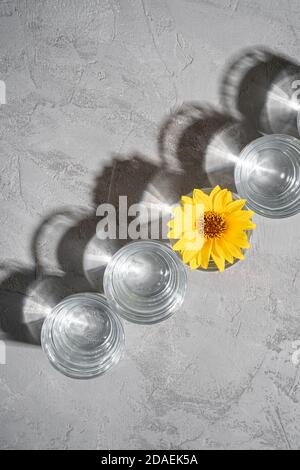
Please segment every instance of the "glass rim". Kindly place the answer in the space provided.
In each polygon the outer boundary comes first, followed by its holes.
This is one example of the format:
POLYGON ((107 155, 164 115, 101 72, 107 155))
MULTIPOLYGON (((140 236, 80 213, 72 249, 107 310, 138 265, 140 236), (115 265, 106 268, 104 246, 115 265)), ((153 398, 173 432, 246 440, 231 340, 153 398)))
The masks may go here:
POLYGON ((167 319, 175 313, 179 309, 183 302, 187 287, 187 275, 186 268, 182 260, 178 259, 177 255, 167 243, 161 241, 148 239, 150 240, 137 240, 131 241, 114 254, 112 258, 109 262, 105 270, 103 282, 105 296, 112 309, 124 319, 133 323, 142 324, 153 324, 158 323, 167 319), (163 253, 168 256, 173 263, 173 268, 177 269, 178 277, 177 283, 180 290, 180 297, 174 298, 169 297, 168 302, 164 305, 157 303, 151 312, 149 307, 147 314, 139 310, 139 306, 130 306, 117 296, 113 284, 113 277, 115 268, 124 255, 128 254, 128 256, 137 252, 146 247, 154 248, 156 246, 163 253))
POLYGON ((270 134, 268 135, 264 135, 247 144, 241 152, 235 167, 234 174, 234 180, 239 197, 246 199, 248 208, 252 210, 257 214, 264 217, 272 219, 288 218, 298 214, 300 211, 300 197, 298 201, 291 201, 276 208, 270 208, 265 206, 254 199, 244 190, 243 173, 243 166, 251 154, 252 152, 259 151, 258 147, 262 146, 263 149, 266 144, 278 141, 292 147, 299 153, 299 163, 300 161, 300 140, 296 137, 284 134, 270 134))
POLYGON ((61 373, 69 378, 78 379, 90 379, 102 375, 119 362, 124 353, 125 343, 125 335, 122 322, 118 315, 112 310, 106 299, 102 294, 94 292, 83 292, 74 294, 66 297, 54 306, 46 318, 43 325, 41 333, 41 341, 42 349, 52 366, 61 373), (86 363, 91 367, 82 368, 77 364, 68 359, 57 354, 52 335, 55 318, 61 308, 70 302, 78 301, 78 306, 83 300, 88 300, 96 302, 103 307, 110 320, 113 319, 116 336, 115 343, 108 354, 104 355, 102 359, 100 357, 98 362, 86 363))

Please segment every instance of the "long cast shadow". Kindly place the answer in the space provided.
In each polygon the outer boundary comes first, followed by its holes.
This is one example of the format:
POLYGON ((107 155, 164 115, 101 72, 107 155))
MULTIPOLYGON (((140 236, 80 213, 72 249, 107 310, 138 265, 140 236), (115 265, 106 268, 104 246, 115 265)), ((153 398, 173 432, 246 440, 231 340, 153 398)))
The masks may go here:
POLYGON ((164 166, 157 172, 145 191, 145 199, 150 200, 156 200, 165 205, 171 205, 177 203, 183 194, 188 194, 195 188, 208 188, 218 185, 236 191, 234 176, 234 169, 242 149, 251 141, 260 135, 246 120, 238 121, 232 116, 214 108, 196 103, 187 103, 167 118, 162 127, 159 137, 159 149, 161 160, 165 162, 164 166))
POLYGON ((96 236, 96 230, 99 219, 96 215, 96 210, 99 204, 109 202, 114 205, 118 213, 119 196, 127 196, 128 207, 133 204, 157 205, 162 210, 160 224, 164 224, 164 217, 170 215, 170 207, 177 202, 182 194, 187 194, 195 188, 219 184, 229 187, 233 184, 234 159, 228 159, 228 153, 238 155, 242 125, 234 121, 231 117, 210 108, 194 104, 186 104, 163 123, 159 137, 158 147, 161 165, 153 165, 148 158, 138 153, 130 155, 114 155, 112 164, 96 176, 90 211, 83 208, 63 208, 47 216, 36 230, 32 240, 33 268, 16 267, 2 282, 0 288, 0 327, 11 340, 32 344, 40 344, 40 333, 43 321, 48 311, 59 301, 69 294, 86 291, 102 292, 104 271, 112 255, 130 240, 126 239, 103 240, 96 236), (233 126, 238 126, 239 132, 231 134, 233 126), (216 138, 215 147, 210 148, 216 138), (217 167, 215 158, 217 154, 217 167))
POLYGON ((96 210, 99 204, 104 203, 110 200, 117 208, 118 194, 128 196, 128 205, 139 201, 145 186, 158 168, 136 154, 129 158, 122 160, 115 156, 112 166, 107 168, 96 177, 93 192, 92 209, 74 208, 62 208, 47 216, 36 230, 32 239, 32 256, 34 260, 34 266, 27 268, 21 265, 14 264, 8 267, 2 267, 8 273, 0 285, 0 328, 6 340, 36 345, 40 345, 40 334, 44 319, 53 306, 65 297, 75 293, 87 291, 102 292, 102 287, 104 270, 110 258, 127 240, 101 240, 95 235, 99 217, 96 217, 96 210), (110 195, 111 184, 114 189, 110 195))
POLYGON ((259 136, 259 124, 265 123, 261 116, 267 102, 269 86, 285 72, 292 70, 290 61, 280 58, 278 66, 275 54, 268 53, 265 60, 261 58, 255 66, 248 66, 247 73, 242 72, 238 61, 230 66, 222 81, 221 92, 223 111, 197 103, 186 103, 166 118, 161 127, 158 139, 159 165, 152 164, 150 158, 138 153, 130 155, 114 155, 112 164, 96 176, 90 209, 63 208, 47 216, 35 232, 32 242, 34 267, 12 266, 9 273, 0 285, 0 327, 9 339, 30 344, 40 344, 40 330, 46 314, 59 300, 72 293, 93 290, 101 293, 105 268, 111 257, 118 249, 131 240, 102 240, 95 235, 99 219, 96 215, 96 209, 101 203, 110 202, 118 209, 119 196, 127 196, 129 206, 135 203, 158 206, 161 210, 161 225, 169 215, 172 206, 178 202, 181 195, 188 194, 195 188, 211 187, 217 184, 235 191, 234 168, 242 148, 249 142, 259 136), (256 84, 260 90, 258 94, 256 84))
POLYGON ((300 66, 290 57, 278 54, 261 46, 254 48, 241 50, 231 61, 226 68, 221 80, 220 89, 221 101, 225 112, 235 116, 239 119, 245 119, 249 125, 263 133, 269 134, 278 133, 291 135, 299 138, 299 133, 297 127, 297 118, 299 110, 300 66))

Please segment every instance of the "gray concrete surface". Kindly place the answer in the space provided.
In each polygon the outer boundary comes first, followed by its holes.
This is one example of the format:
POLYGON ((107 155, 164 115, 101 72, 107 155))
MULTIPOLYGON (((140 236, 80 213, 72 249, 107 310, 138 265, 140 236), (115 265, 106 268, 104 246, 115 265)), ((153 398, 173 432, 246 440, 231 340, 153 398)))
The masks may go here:
MULTIPOLYGON (((165 200, 196 185, 213 183, 225 175, 230 186, 230 170, 219 169, 215 151, 210 152, 215 171, 205 173, 210 163, 206 151, 209 140, 197 141, 201 133, 235 124, 220 111, 224 100, 222 83, 230 82, 230 62, 259 46, 270 48, 274 54, 286 54, 295 59, 299 58, 300 11, 298 0, 93 0, 0 1, 0 79, 6 83, 8 103, 0 105, 1 271, 1 337, 6 347, 6 365, 0 365, 0 448, 7 449, 300 449, 299 368, 292 362, 293 342, 300 339, 299 303, 300 217, 278 221, 256 218, 258 224, 251 252, 245 260, 223 274, 195 272, 189 274, 188 295, 181 311, 165 323, 149 327, 126 324, 126 356, 118 366, 103 377, 87 382, 73 381, 57 373, 48 363, 37 343, 41 316, 65 293, 92 289, 83 268, 85 256, 95 232, 95 206, 120 194, 128 194, 133 202, 154 193, 165 200)), ((226 112, 236 117, 236 111, 227 106, 226 112)))

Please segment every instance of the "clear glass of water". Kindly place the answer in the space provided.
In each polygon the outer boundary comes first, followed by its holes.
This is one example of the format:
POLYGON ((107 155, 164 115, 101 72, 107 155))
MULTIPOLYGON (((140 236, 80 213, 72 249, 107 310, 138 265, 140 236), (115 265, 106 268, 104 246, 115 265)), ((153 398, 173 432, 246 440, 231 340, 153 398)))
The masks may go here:
POLYGON ((300 212, 300 141, 294 137, 278 134, 273 135, 265 136, 260 138, 247 145, 241 154, 235 168, 235 182, 239 196, 246 199, 248 208, 263 216, 271 218, 282 218, 291 216, 300 212))
POLYGON ((83 293, 67 297, 57 305, 47 317, 43 325, 41 337, 42 347, 52 365, 63 374, 70 377, 80 379, 88 379, 102 374, 108 370, 120 360, 124 347, 124 333, 122 324, 118 316, 112 311, 104 297, 98 294, 88 293, 83 293))
POLYGON ((186 268, 176 254, 169 246, 157 241, 140 241, 130 243, 118 251, 107 266, 104 276, 104 292, 113 310, 127 320, 135 323, 148 324, 156 323, 166 319, 176 312, 183 303, 187 284, 186 268))

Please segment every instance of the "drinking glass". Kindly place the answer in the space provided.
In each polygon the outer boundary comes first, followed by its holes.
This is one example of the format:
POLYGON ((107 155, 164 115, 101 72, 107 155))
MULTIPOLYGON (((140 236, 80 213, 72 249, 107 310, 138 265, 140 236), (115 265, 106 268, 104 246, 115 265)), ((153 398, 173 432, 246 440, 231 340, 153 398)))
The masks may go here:
POLYGON ((235 168, 235 182, 239 196, 248 200, 246 205, 260 215, 271 218, 282 218, 291 216, 297 214, 300 210, 300 141, 294 137, 278 134, 268 135, 255 140, 244 148, 242 152, 235 168))
POLYGON ((57 305, 47 317, 43 325, 41 337, 42 347, 50 362, 57 370, 70 377, 80 379, 88 379, 102 374, 108 370, 120 360, 124 347, 124 333, 122 324, 118 316, 112 311, 104 297, 98 294, 88 293, 83 293, 67 297, 57 305))
POLYGON ((150 324, 162 321, 174 314, 181 306, 186 292, 187 276, 185 267, 182 262, 170 247, 160 242, 144 240, 131 243, 122 248, 115 254, 105 270, 104 279, 104 292, 112 308, 125 319, 135 323, 150 324))

